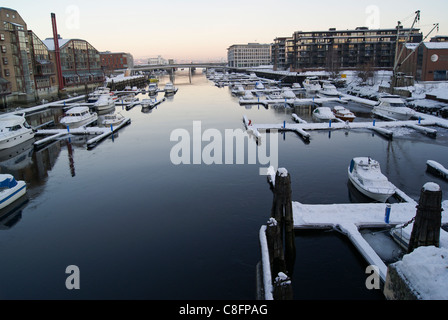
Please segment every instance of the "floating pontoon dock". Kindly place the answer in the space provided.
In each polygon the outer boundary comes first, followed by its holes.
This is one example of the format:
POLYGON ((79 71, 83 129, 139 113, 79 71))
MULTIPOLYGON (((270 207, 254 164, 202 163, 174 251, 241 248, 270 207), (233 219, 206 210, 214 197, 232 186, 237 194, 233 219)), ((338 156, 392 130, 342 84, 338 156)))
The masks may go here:
MULTIPOLYGON (((397 188, 397 196, 405 202, 392 204, 380 203, 359 203, 316 205, 308 205, 297 202, 292 202, 293 222, 295 230, 306 229, 333 229, 341 232, 345 234, 369 264, 378 267, 378 272, 383 284, 386 280, 387 272, 387 266, 371 246, 364 238, 360 232, 360 229, 367 228, 393 228, 412 223, 412 219, 415 218, 417 202, 397 188), (390 207, 388 224, 385 220, 386 210, 390 207)), ((263 282, 264 300, 273 300, 273 288, 269 254, 268 243, 266 235, 267 226, 265 225, 260 228, 259 236, 262 257, 261 262, 261 278, 263 282)), ((448 233, 441 229, 440 240, 440 246, 448 249, 448 233)), ((268 180, 271 184, 275 184, 275 170, 271 167, 269 171, 268 180)), ((448 209, 448 201, 443 201, 442 206, 445 213, 448 209)), ((448 215, 442 215, 442 224, 448 223, 448 215)))
POLYGON ((111 126, 110 128, 104 127, 88 127, 84 126, 79 128, 69 129, 51 129, 39 130, 34 134, 37 136, 48 135, 48 137, 35 141, 34 145, 38 147, 47 143, 51 141, 59 139, 63 137, 71 134, 76 135, 91 135, 95 136, 95 137, 87 141, 87 147, 91 148, 95 147, 97 143, 104 139, 113 134, 125 126, 131 123, 130 118, 125 118, 121 123, 115 126, 111 126))
POLYGON ((408 127, 432 137, 437 136, 437 131, 433 129, 424 127, 425 126, 437 126, 447 128, 447 123, 438 118, 428 118, 428 120, 421 119, 417 120, 399 121, 378 121, 374 120, 371 122, 344 122, 338 119, 333 121, 314 123, 308 123, 293 113, 292 117, 294 121, 299 123, 286 123, 286 121, 280 124, 254 124, 245 117, 244 115, 243 120, 245 127, 255 133, 261 131, 273 130, 284 131, 292 131, 297 133, 306 140, 310 140, 310 134, 306 131, 319 130, 336 130, 361 129, 361 128, 373 130, 385 136, 389 139, 393 137, 393 132, 386 128, 403 127, 408 127))

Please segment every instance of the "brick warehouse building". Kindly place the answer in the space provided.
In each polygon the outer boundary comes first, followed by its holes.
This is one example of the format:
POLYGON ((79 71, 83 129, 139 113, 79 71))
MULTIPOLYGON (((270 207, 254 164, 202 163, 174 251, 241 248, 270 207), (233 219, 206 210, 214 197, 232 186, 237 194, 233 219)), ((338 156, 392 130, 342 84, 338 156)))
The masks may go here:
POLYGON ((114 53, 109 51, 104 52, 100 52, 101 66, 106 75, 110 75, 114 73, 114 71, 119 70, 127 69, 129 68, 133 68, 134 64, 133 56, 129 53, 120 52, 114 53))
POLYGON ((406 45, 406 48, 402 57, 404 58, 412 53, 412 55, 400 66, 399 71, 404 73, 407 75, 412 76, 419 81, 444 81, 448 80, 448 37, 442 37, 438 37, 432 38, 430 42, 425 42, 420 45, 416 44, 410 44, 406 45))

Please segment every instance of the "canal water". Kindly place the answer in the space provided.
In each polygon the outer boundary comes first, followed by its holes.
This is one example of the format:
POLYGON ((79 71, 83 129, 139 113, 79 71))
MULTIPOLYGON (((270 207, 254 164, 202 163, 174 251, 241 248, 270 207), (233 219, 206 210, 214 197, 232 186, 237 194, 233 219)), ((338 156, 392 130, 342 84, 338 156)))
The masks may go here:
MULTIPOLYGON (((77 136, 54 142, 37 150, 30 144, 0 155, 1 173, 9 173, 28 183, 28 200, 10 214, 2 218, 0 228, 0 299, 76 299, 243 300, 256 298, 256 265, 260 260, 259 231, 269 218, 273 196, 265 176, 259 176, 260 163, 226 164, 173 164, 170 154, 180 140, 170 138, 174 132, 188 132, 193 139, 194 133, 193 123, 200 123, 201 130, 216 129, 224 138, 226 129, 244 129, 242 119, 244 115, 255 123, 276 123, 291 122, 292 112, 312 122, 308 108, 265 107, 260 106, 242 107, 227 88, 218 88, 200 72, 192 77, 191 84, 187 74, 176 74, 175 84, 179 91, 150 112, 144 112, 137 106, 128 111, 119 105, 115 109, 133 120, 131 124, 90 151, 86 147, 86 138, 77 136), (76 265, 80 273, 80 290, 67 290, 66 285, 66 267, 76 265)), ((306 143, 294 133, 278 134, 279 166, 287 168, 291 175, 293 200, 308 204, 324 204, 368 201, 349 186, 346 167, 354 156, 369 156, 381 162, 383 171, 393 183, 413 198, 418 199, 421 187, 428 181, 438 182, 446 195, 448 188, 446 182, 426 172, 426 159, 446 163, 448 151, 448 130, 437 128, 439 132, 436 140, 407 129, 396 129, 396 138, 390 142, 367 130, 311 132, 311 143, 306 143)), ((296 236, 297 252, 294 275, 295 299, 383 299, 380 293, 365 290, 365 263, 344 237, 330 233, 319 234, 301 233, 296 236)), ((49 110, 30 117, 30 123, 60 117, 62 110, 49 110)), ((371 121, 369 108, 350 102, 349 107, 357 112, 358 121, 371 121)), ((162 78, 161 87, 170 79, 162 78)))

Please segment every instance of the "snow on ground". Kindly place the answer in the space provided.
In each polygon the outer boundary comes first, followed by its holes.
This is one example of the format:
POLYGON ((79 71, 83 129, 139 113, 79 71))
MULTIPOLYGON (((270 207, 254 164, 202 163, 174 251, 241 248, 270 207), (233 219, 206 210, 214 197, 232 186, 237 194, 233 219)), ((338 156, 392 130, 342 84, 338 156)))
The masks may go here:
POLYGON ((448 300, 448 291, 446 286, 448 283, 448 248, 437 248, 433 246, 429 247, 420 247, 416 249, 410 254, 404 256, 402 260, 395 263, 397 271, 402 274, 413 287, 420 295, 419 299, 428 300, 448 300))

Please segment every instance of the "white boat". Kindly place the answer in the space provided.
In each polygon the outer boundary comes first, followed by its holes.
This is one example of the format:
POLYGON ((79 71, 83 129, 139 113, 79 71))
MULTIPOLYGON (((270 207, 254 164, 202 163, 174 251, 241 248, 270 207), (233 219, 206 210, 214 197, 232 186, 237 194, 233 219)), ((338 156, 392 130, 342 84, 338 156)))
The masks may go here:
POLYGON ((255 87, 255 89, 260 90, 265 90, 265 87, 262 82, 256 82, 255 87))
POLYGON ((303 86, 309 94, 310 93, 316 93, 320 90, 322 89, 322 88, 317 78, 311 77, 313 78, 306 78, 304 82, 303 81, 303 86))
POLYGON ((239 95, 240 96, 245 94, 245 90, 243 86, 241 85, 237 86, 236 88, 232 89, 232 93, 236 95, 239 95))
POLYGON ((115 107, 115 101, 111 95, 109 94, 101 94, 98 99, 94 104, 94 108, 98 111, 110 109, 115 107))
POLYGON ((110 89, 106 87, 98 87, 95 91, 89 94, 87 103, 94 103, 98 100, 101 95, 106 94, 111 94, 110 89))
POLYGON ((338 106, 340 105, 333 107, 333 112, 336 118, 337 118, 344 121, 352 122, 354 121, 356 117, 354 113, 347 109, 342 106, 338 106))
POLYGON ((118 112, 119 113, 113 113, 100 116, 100 122, 103 126, 108 127, 116 125, 122 123, 125 119, 125 118, 122 114, 118 112))
POLYGON ((0 150, 2 150, 10 148, 20 144, 33 138, 35 134, 33 129, 29 125, 26 120, 24 115, 14 115, 6 115, 0 116, 0 150))
POLYGON ((329 107, 317 107, 313 112, 313 116, 316 120, 320 121, 324 121, 335 120, 336 118, 334 114, 329 107))
POLYGON ((255 99, 255 98, 251 91, 247 90, 245 90, 245 92, 243 96, 242 97, 243 100, 251 100, 255 99))
POLYGON ((295 93, 293 92, 291 88, 283 88, 281 94, 282 98, 285 99, 296 99, 297 97, 295 93))
POLYGON ((340 93, 339 93, 334 85, 330 83, 324 83, 321 90, 318 92, 322 95, 329 97, 336 97, 340 96, 340 93))
POLYGON ((12 175, 8 174, 0 174, 0 209, 2 209, 9 205, 26 194, 27 189, 25 181, 16 181, 12 175))
POLYGON ((391 95, 387 95, 379 98, 379 104, 373 107, 373 113, 379 116, 383 116, 388 118, 392 118, 398 120, 408 120, 415 116, 415 111, 407 107, 404 102, 399 96, 391 95))
POLYGON ((65 115, 60 121, 60 123, 71 128, 75 128, 95 122, 98 118, 98 114, 94 112, 95 113, 90 112, 88 107, 77 106, 68 110, 65 115))
POLYGON ((156 83, 150 83, 148 87, 148 93, 151 95, 153 95, 157 93, 158 89, 158 87, 156 83))
POLYGON ((281 92, 279 91, 273 91, 275 92, 271 92, 267 97, 271 100, 280 100, 284 99, 284 98, 281 92))
POLYGON ((177 91, 172 82, 168 82, 168 84, 167 82, 164 88, 165 93, 167 94, 171 94, 176 92, 177 91))
POLYGON ((368 197, 379 202, 385 203, 396 191, 396 187, 392 183, 388 181, 387 177, 382 174, 379 162, 367 157, 356 157, 358 158, 353 158, 348 168, 348 173, 349 179, 358 191, 359 191, 368 197))

